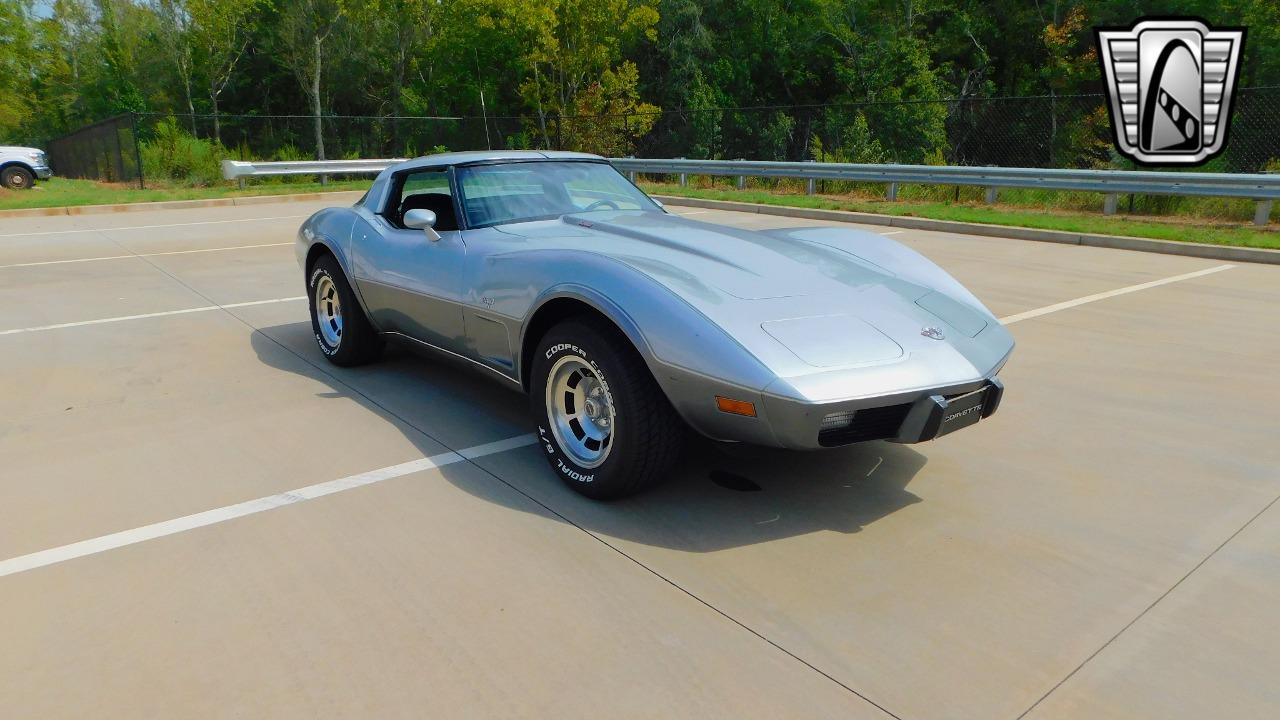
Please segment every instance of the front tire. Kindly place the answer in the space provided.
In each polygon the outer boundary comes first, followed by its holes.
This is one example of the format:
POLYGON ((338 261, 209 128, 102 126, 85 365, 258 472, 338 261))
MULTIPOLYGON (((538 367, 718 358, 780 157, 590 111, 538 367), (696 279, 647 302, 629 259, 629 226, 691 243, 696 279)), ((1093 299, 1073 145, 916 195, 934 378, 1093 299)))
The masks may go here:
POLYGON ((11 190, 24 190, 33 187, 34 183, 34 176, 32 172, 23 167, 17 166, 13 166, 5 169, 0 175, 0 185, 11 190))
POLYGON ((678 455, 684 436, 684 425, 628 339, 608 323, 590 318, 573 318, 554 327, 540 340, 532 367, 530 395, 542 447, 554 472, 573 490, 593 499, 614 499, 641 492, 665 480, 678 455))
POLYGON ((346 367, 361 365, 377 358, 383 347, 383 342, 366 317, 336 259, 331 255, 324 255, 316 261, 308 281, 309 299, 313 333, 319 348, 329 361, 336 365, 346 367))

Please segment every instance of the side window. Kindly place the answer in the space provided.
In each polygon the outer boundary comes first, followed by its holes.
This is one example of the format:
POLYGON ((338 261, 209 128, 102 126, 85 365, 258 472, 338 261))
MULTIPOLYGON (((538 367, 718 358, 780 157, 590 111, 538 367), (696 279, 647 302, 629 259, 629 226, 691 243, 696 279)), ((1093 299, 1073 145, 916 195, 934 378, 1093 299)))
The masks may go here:
POLYGON ((444 170, 428 170, 407 174, 400 183, 400 192, 395 204, 395 222, 402 225, 403 216, 407 211, 415 209, 425 209, 434 212, 437 218, 435 229, 439 232, 457 230, 458 226, 449 185, 448 172, 444 170))

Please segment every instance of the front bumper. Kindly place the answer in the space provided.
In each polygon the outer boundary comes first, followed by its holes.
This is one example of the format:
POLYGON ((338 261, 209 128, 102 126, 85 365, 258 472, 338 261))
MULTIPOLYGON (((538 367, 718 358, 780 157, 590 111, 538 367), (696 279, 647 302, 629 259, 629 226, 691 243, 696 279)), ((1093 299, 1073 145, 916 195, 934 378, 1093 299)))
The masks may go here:
POLYGON ((764 397, 770 426, 779 446, 796 449, 828 448, 873 440, 887 440, 902 443, 924 442, 974 423, 993 414, 1002 400, 1004 385, 996 376, 968 383, 888 396, 827 403, 809 403, 771 396, 764 397))
POLYGON ((44 166, 38 166, 33 168, 35 176, 40 180, 49 180, 53 175, 51 168, 44 166))
POLYGON ((1000 404, 1004 387, 993 371, 991 375, 956 384, 885 395, 826 402, 815 402, 769 394, 755 393, 707 378, 664 373, 657 375, 680 415, 697 431, 713 439, 800 450, 823 449, 872 440, 914 443, 927 441, 974 423, 993 414, 1000 404), (717 411, 714 399, 716 395, 754 403, 757 417, 746 417, 717 411), (834 426, 833 419, 845 424, 834 426))

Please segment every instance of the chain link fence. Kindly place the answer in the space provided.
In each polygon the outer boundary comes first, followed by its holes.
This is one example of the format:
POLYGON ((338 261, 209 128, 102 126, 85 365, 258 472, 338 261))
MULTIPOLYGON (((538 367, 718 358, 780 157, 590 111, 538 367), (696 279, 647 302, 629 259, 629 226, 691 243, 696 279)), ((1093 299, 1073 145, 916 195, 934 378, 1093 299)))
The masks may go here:
MULTIPOLYGON (((1131 168, 1113 149, 1109 117, 1103 95, 970 98, 943 101, 689 109, 653 113, 587 117, 491 116, 423 117, 327 116, 320 119, 324 158, 337 159, 417 156, 445 150, 506 149, 576 150, 604 155, 668 158, 873 162, 1018 167, 1131 168)), ((319 152, 313 116, 298 116, 144 114, 135 117, 140 140, 153 141, 168 122, 196 138, 219 141, 230 158, 269 160, 317 159, 319 152)), ((1201 170, 1256 173, 1280 161, 1280 134, 1273 131, 1280 116, 1280 86, 1237 90, 1227 152, 1201 170)))
MULTIPOLYGON (((488 149, 552 149, 581 151, 616 157, 771 160, 1057 168, 1134 168, 1114 150, 1105 96, 1099 95, 969 98, 942 101, 691 109, 599 117, 503 116, 414 117, 326 116, 320 119, 320 143, 313 116, 142 114, 109 119, 53 141, 48 148, 56 174, 117 182, 148 181, 203 185, 220 183, 220 160, 293 160, 326 159, 413 157, 445 151, 488 149)), ((1226 152, 1197 170, 1215 172, 1258 172, 1280 168, 1280 86, 1237 90, 1226 152)), ((1155 196, 1125 196, 1119 205, 1122 212, 1159 215, 1184 214, 1233 220, 1252 217, 1248 201, 1193 200, 1155 196)), ((1026 190, 1001 193, 1000 203, 1052 210, 1098 210, 1097 194, 1026 190)), ((899 187, 898 200, 938 202, 982 202, 980 189, 931 186, 899 187)), ((884 188, 825 181, 818 191, 884 199, 884 188)), ((752 180, 750 185, 775 191, 804 191, 786 181, 752 180)), ((717 180, 698 178, 701 187, 713 187, 717 180)))

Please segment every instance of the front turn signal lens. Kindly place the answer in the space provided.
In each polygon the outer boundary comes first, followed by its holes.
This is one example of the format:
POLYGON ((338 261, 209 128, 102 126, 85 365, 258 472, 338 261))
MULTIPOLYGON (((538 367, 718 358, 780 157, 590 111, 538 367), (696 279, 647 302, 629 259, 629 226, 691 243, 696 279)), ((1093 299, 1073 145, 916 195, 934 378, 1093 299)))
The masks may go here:
POLYGON ((726 413, 751 417, 756 417, 757 413, 754 404, 750 402, 732 399, 721 396, 716 396, 716 402, 719 410, 726 413))

